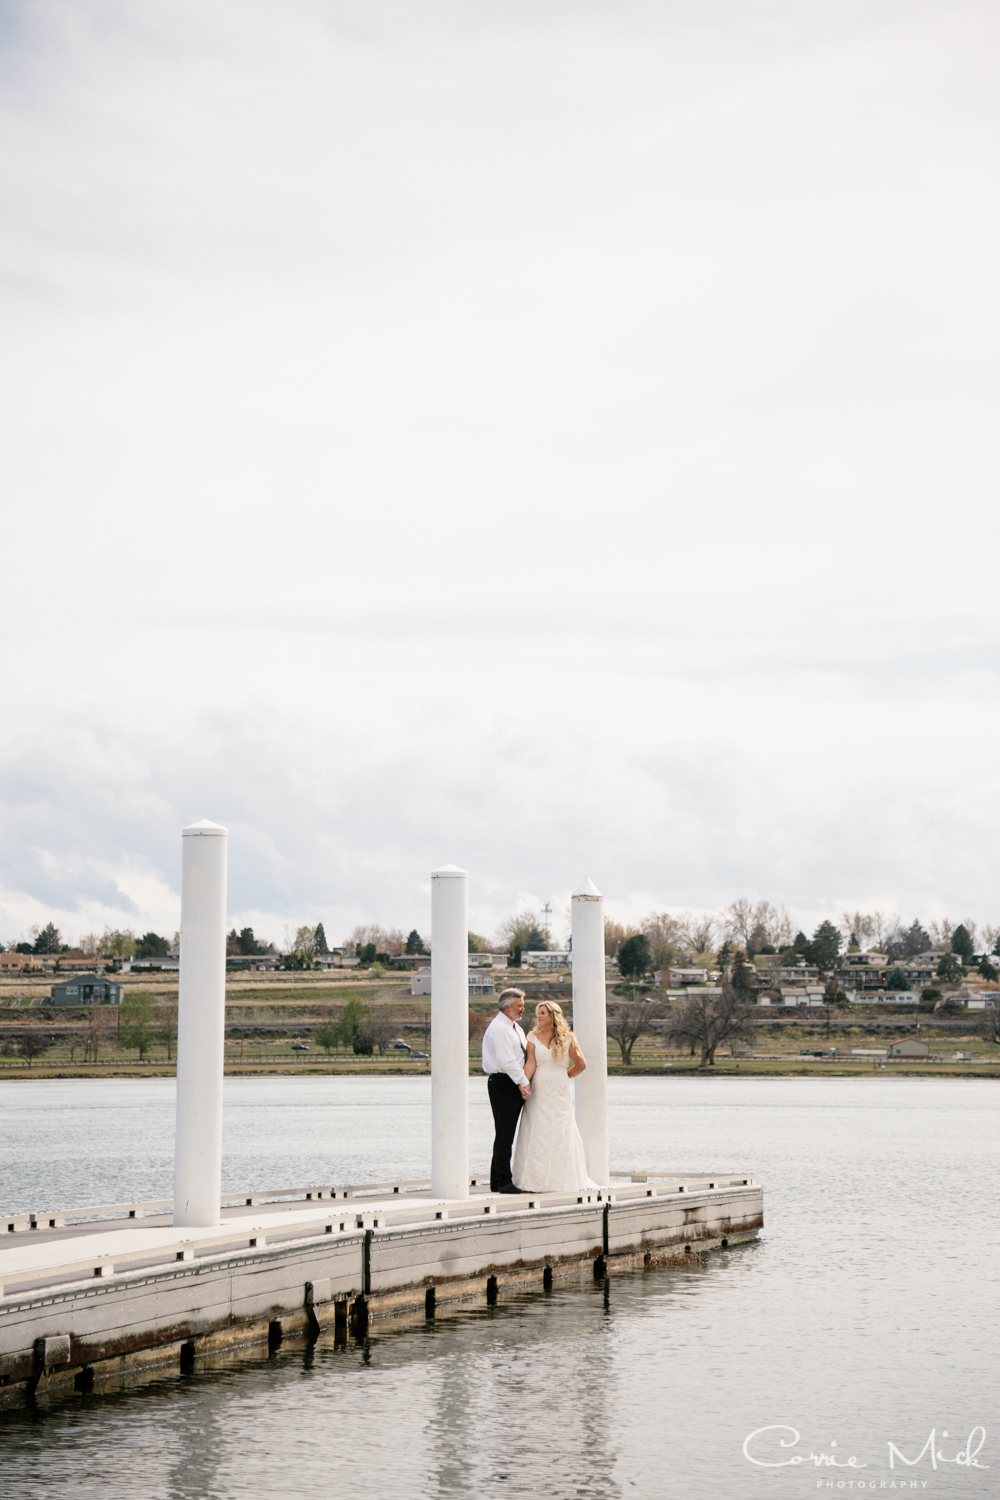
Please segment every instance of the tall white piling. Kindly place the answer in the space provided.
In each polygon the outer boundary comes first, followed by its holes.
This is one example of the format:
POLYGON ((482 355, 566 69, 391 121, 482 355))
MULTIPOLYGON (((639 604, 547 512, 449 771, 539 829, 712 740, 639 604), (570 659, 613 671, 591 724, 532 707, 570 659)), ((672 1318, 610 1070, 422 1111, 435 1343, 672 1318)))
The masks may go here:
POLYGON ((468 877, 465 871, 451 865, 432 871, 431 1014, 432 1098, 432 1194, 436 1197, 463 1199, 469 1197, 468 954, 468 877))
POLYGON ((223 1073, 225 1024, 225 938, 228 829, 206 820, 184 828, 182 836, 182 875, 173 1224, 188 1227, 213 1227, 220 1223, 223 1073))
POLYGON ((609 1180, 606 1007, 603 897, 588 878, 572 896, 572 950, 573 1028, 587 1062, 586 1071, 576 1079, 576 1119, 583 1140, 589 1178, 604 1186, 609 1180))

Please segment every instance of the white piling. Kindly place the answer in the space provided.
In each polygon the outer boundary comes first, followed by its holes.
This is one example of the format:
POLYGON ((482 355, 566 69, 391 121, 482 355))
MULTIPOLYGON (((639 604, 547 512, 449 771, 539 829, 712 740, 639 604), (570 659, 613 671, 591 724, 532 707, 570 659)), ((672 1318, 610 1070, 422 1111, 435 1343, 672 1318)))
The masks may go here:
POLYGON ((576 1079, 576 1119, 584 1144, 589 1178, 602 1185, 609 1183, 606 1006, 603 897, 589 879, 572 896, 572 950, 573 1028, 587 1062, 586 1071, 576 1079))
POLYGON ((432 1092, 432 1193, 435 1197, 464 1199, 469 1197, 468 950, 467 873, 452 865, 432 872, 431 1019, 432 1092))
POLYGON ((223 1073, 225 1025, 225 940, 228 830, 207 820, 185 827, 182 836, 182 875, 173 1224, 188 1227, 214 1227, 220 1223, 223 1073))

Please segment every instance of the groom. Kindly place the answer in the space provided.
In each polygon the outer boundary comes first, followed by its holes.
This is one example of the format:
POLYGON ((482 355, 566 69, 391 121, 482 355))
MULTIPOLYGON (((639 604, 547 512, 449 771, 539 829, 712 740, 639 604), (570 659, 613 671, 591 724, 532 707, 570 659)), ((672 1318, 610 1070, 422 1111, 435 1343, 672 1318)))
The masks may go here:
POLYGON ((518 1023, 525 1009, 524 991, 509 987, 498 996, 499 1012, 484 1033, 482 1048, 482 1066, 488 1077, 488 1091, 495 1124, 495 1140, 491 1166, 491 1192, 518 1194, 519 1189, 513 1185, 511 1171, 511 1153, 519 1115, 524 1103, 530 1096, 530 1085, 524 1071, 526 1044, 524 1032, 518 1023))

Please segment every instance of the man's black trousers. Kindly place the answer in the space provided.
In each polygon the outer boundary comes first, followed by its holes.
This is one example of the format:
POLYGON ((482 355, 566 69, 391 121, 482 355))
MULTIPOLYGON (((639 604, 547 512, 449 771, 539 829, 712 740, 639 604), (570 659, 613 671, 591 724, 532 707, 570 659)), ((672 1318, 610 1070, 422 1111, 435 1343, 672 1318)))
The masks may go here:
POLYGON ((524 1102, 518 1087, 506 1073, 500 1072, 488 1076, 488 1091, 495 1124, 495 1140, 491 1168, 491 1191, 496 1192, 512 1186, 511 1155, 519 1115, 524 1102))

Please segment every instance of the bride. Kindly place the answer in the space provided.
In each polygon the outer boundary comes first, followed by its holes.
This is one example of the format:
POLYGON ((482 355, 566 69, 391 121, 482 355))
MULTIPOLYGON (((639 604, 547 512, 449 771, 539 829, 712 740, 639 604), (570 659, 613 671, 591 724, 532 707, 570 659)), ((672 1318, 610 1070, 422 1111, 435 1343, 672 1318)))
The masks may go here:
POLYGON ((583 1143, 573 1113, 573 1095, 569 1081, 583 1073, 587 1065, 576 1039, 564 1019, 561 1007, 555 1002, 538 1003, 534 1029, 529 1033, 524 1071, 530 1082, 532 1093, 522 1109, 512 1169, 513 1182, 520 1191, 572 1191, 588 1185, 583 1143))

